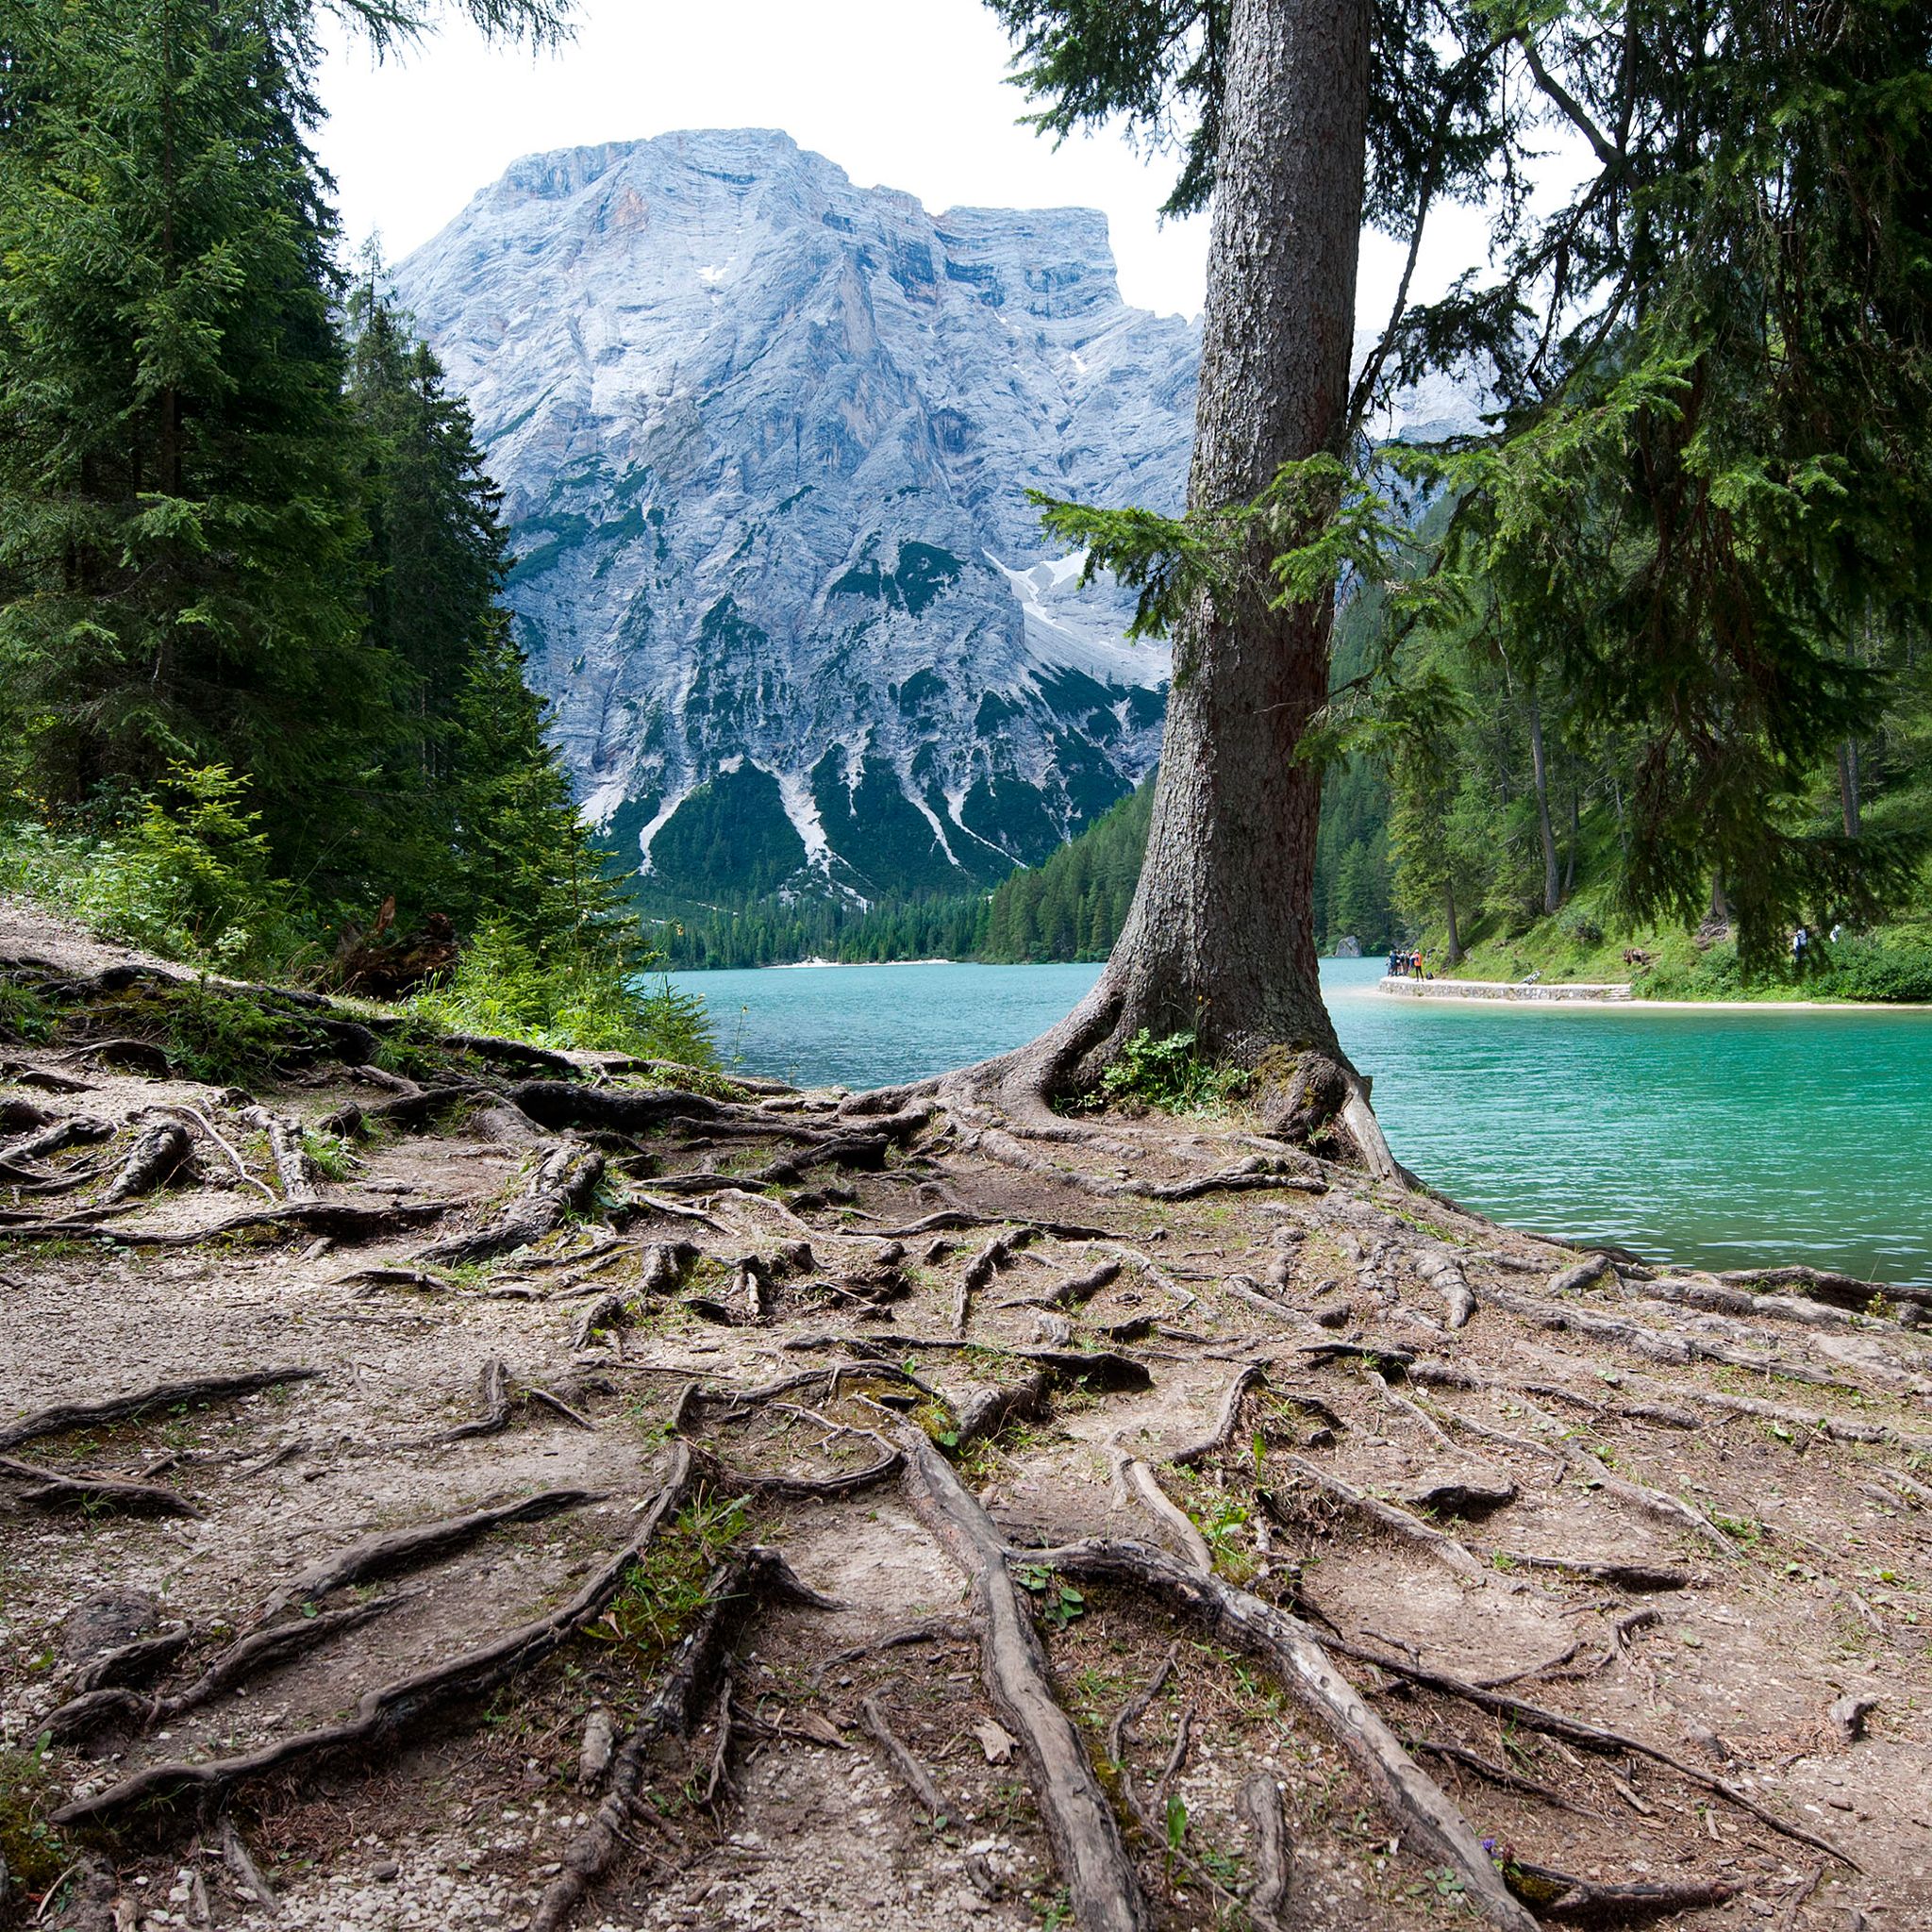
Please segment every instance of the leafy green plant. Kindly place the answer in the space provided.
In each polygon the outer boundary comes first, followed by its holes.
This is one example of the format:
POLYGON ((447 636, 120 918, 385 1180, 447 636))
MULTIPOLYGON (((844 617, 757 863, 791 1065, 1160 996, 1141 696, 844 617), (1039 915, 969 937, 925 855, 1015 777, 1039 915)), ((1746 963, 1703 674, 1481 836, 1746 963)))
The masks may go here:
POLYGON ((1184 1849, 1189 1814, 1185 1802, 1175 1793, 1167 1796, 1165 1807, 1164 1826, 1167 1867, 1170 1877, 1174 1857, 1184 1849))
POLYGON ((205 975, 170 990, 164 1008, 167 1050, 172 1060, 193 1078, 214 1084, 249 1085, 280 1063, 291 1050, 309 1043, 308 1029, 296 1020, 272 1012, 251 996, 217 984, 205 975))
POLYGON ((546 960, 504 925, 490 925, 466 945, 452 976, 411 1000, 408 1010, 427 1024, 456 1031, 502 1035, 557 1047, 624 1052, 708 1069, 717 1066, 716 1046, 704 1000, 675 989, 665 975, 651 976, 622 958, 593 954, 546 960))
POLYGON ((30 989, 9 979, 0 979, 0 1039, 24 1043, 41 1043, 51 1038, 54 1015, 48 1004, 30 989))
POLYGON ((358 1158, 343 1141, 333 1135, 317 1135, 304 1132, 303 1146, 309 1162, 325 1179, 341 1182, 352 1178, 361 1166, 358 1158))
POLYGON ((1041 1617, 1055 1630, 1063 1631, 1074 1622, 1086 1614, 1086 1600, 1083 1592, 1063 1582, 1041 1565, 1023 1565, 1016 1571, 1016 1579, 1038 1600, 1041 1617))
POLYGON ((198 767, 176 760, 154 793, 137 796, 126 813, 101 836, 58 832, 32 819, 12 825, 0 848, 0 883, 72 912, 95 930, 171 958, 233 970, 271 971, 283 967, 304 943, 294 889, 275 876, 260 813, 248 808, 249 780, 219 763, 198 767))
POLYGON ((747 1530, 747 1511, 743 1497, 723 1500, 708 1493, 687 1507, 628 1571, 606 1612, 586 1628, 587 1637, 628 1651, 640 1669, 647 1668, 672 1647, 705 1603, 705 1584, 713 1566, 747 1530))
POLYGON ((1141 1105, 1173 1113, 1211 1114, 1223 1112, 1246 1091, 1248 1075, 1240 1069, 1219 1066, 1200 1056, 1196 1035, 1187 1031, 1158 1038, 1143 1028, 1126 1042, 1103 1076, 1097 1098, 1105 1105, 1141 1105))

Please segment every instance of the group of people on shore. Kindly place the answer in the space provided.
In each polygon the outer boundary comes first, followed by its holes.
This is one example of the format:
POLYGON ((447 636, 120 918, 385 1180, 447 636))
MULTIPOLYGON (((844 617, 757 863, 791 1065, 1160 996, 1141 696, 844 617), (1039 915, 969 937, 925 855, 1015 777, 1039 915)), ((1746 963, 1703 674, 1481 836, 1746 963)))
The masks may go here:
POLYGON ((1433 974, 1427 969, 1426 955, 1423 950, 1391 950, 1388 960, 1388 975, 1391 977, 1411 977, 1421 979, 1432 979, 1433 974))

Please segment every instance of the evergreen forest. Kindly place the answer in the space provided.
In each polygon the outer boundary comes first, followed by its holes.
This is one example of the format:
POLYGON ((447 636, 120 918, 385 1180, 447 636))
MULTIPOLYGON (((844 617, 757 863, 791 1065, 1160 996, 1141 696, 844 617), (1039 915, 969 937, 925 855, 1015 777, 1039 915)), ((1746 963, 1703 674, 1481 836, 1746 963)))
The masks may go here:
MULTIPOLYGON (((202 0, 10 0, 0 29, 0 689, 6 810, 0 874, 116 936, 226 970, 318 975, 447 928, 462 945, 461 965, 435 995, 446 1017, 702 1052, 692 1013, 631 987, 645 956, 632 920, 580 825, 500 600, 511 558, 466 406, 388 296, 378 262, 345 274, 327 178, 313 154, 315 44, 308 8, 202 0)), ((543 37, 553 19, 536 0, 477 0, 468 10, 489 29, 543 37)), ((347 8, 381 46, 426 25, 405 8, 347 8)))

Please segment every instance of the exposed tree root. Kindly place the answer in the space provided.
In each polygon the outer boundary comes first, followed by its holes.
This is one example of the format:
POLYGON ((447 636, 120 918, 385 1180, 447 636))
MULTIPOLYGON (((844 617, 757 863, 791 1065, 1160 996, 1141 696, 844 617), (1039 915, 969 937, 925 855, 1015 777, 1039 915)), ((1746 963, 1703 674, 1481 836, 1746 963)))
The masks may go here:
POLYGON ((334 1591, 375 1576, 410 1568, 425 1560, 461 1549, 493 1530, 509 1524, 539 1521, 598 1499, 599 1491, 561 1487, 521 1499, 365 1538, 309 1566, 290 1579, 266 1601, 257 1620, 263 1624, 296 1604, 317 1602, 334 1591))
POLYGON ((1887 1286, 1802 1265, 1790 1265, 1763 1270, 1728 1271, 1715 1275, 1717 1282, 1758 1293, 1767 1291, 1790 1290, 1835 1307, 1869 1315, 1877 1304, 1902 1305, 1932 1312, 1932 1289, 1887 1286))
POLYGON ((194 1640, 193 1627, 184 1623, 173 1630, 114 1646, 94 1657, 75 1675, 75 1690, 85 1691, 113 1686, 133 1687, 148 1680, 165 1667, 194 1640))
POLYGON ((527 1932, 559 1932, 581 1899, 612 1867, 626 1840, 625 1825, 639 1803, 653 1747, 667 1735, 689 1737, 702 1704, 705 1687, 717 1666, 727 1623, 762 1597, 780 1596, 820 1607, 839 1607, 802 1585, 776 1551, 756 1545, 713 1570, 705 1586, 703 1608, 677 1644, 641 1717, 612 1760, 608 1790, 591 1824, 572 1842, 564 1856, 562 1872, 549 1883, 527 1925, 527 1932))
POLYGON ((1011 1423, 1042 1420, 1047 1413, 1057 1378, 1050 1370, 1038 1369, 1011 1385, 985 1385, 959 1406, 958 1412, 957 1447, 961 1453, 978 1442, 995 1438, 1011 1423))
POLYGON ((1497 1786, 1533 1796, 1557 1807, 1588 1816, 1591 1815, 1550 1786, 1496 1764, 1463 1746, 1446 1741, 1407 1737, 1402 1740, 1409 1751, 1441 1758, 1467 1769, 1497 1786))
POLYGON ((1443 1298, 1447 1325, 1452 1329, 1463 1328, 1474 1313, 1476 1304, 1461 1266, 1447 1249, 1430 1248, 1410 1253, 1410 1261, 1417 1274, 1443 1298))
POLYGON ((117 1175, 100 1199, 102 1207, 113 1207, 141 1197, 166 1182, 192 1156, 194 1144, 190 1130, 174 1121, 157 1121, 139 1136, 117 1175))
POLYGON ((0 1427, 0 1450, 41 1437, 92 1427, 139 1417, 150 1408, 175 1408, 232 1399, 285 1384, 317 1378, 321 1371, 307 1366, 289 1366, 158 1384, 141 1391, 92 1402, 56 1405, 34 1412, 17 1422, 0 1427))
POLYGON ((1166 1459, 1178 1466, 1189 1467, 1209 1459, 1228 1446, 1237 1432, 1243 1402, 1251 1391, 1266 1382, 1265 1365, 1252 1361, 1241 1368, 1224 1395, 1215 1424, 1208 1437, 1170 1453, 1166 1459))
POLYGON ((1480 1301, 1492 1304, 1548 1329, 1569 1332, 1618 1346, 1649 1360, 1683 1365, 1703 1359, 1760 1373, 1772 1373, 1855 1393, 1857 1390, 1838 1375, 1812 1363, 1779 1356, 1769 1350, 1762 1354, 1733 1349, 1687 1332, 1665 1333, 1618 1316, 1519 1294, 1487 1285, 1476 1291, 1480 1301))
POLYGON ((687 1444, 694 1468, 722 1491, 732 1493, 802 1500, 833 1498, 856 1493, 876 1485, 898 1471, 904 1459, 899 1450, 882 1442, 881 1453, 873 1462, 856 1470, 820 1477, 748 1472, 730 1466, 698 1445, 687 1444))
POLYGON ((828 1656, 822 1660, 815 1673, 820 1681, 831 1671, 886 1651, 926 1642, 973 1642, 978 1632, 968 1619, 953 1617, 933 1617, 887 1632, 883 1636, 828 1656))
POLYGON ((1032 1230, 1024 1227, 993 1237, 970 1260, 960 1278, 953 1308, 952 1328, 955 1336, 964 1336, 973 1295, 988 1286, 997 1272, 1011 1264, 1021 1247, 1032 1239, 1032 1230))
POLYGON ((1582 1878, 1514 1858, 1504 1867, 1506 1881, 1541 1917, 1567 1924, 1604 1925, 1632 1924, 1691 1909, 1723 1906, 1738 1895, 1740 1886, 1726 1880, 1609 1883, 1582 1878))
POLYGON ((1109 1179, 1066 1165, 1034 1151, 1005 1127, 984 1127, 972 1134, 968 1144, 974 1150, 1017 1170, 1047 1176, 1064 1185, 1104 1199, 1136 1199, 1176 1203, 1193 1200, 1213 1192, 1284 1190, 1319 1194, 1326 1192, 1326 1183, 1299 1173, 1267 1172, 1259 1156, 1236 1168, 1168 1181, 1109 1179))
POLYGON ((90 1116, 73 1115, 57 1121, 44 1119, 38 1130, 0 1149, 0 1158, 9 1163, 41 1160, 76 1145, 93 1144, 110 1138, 115 1130, 109 1122, 90 1116))
POLYGON ((1246 1913, 1259 1932, 1281 1932, 1291 1891, 1292 1844, 1285 1821, 1279 1787, 1272 1774, 1257 1772, 1243 1782, 1239 1807, 1253 1835, 1253 1863, 1257 1878, 1244 1902, 1246 1913))
POLYGON ((670 1471, 633 1538, 560 1607, 447 1661, 363 1692, 350 1720, 294 1735, 235 1757, 152 1765, 89 1797, 74 1800, 52 1816, 62 1826, 107 1820, 154 1799, 178 1794, 198 1797, 204 1804, 265 1773, 347 1748, 364 1746, 458 1697, 479 1695, 547 1657, 601 1611, 684 1492, 691 1474, 691 1459, 680 1444, 674 1447, 670 1471))
POLYGON ((1135 1583, 1205 1624, 1210 1633, 1238 1643, 1271 1663, 1283 1684, 1325 1728, 1374 1790, 1400 1831, 1454 1867, 1464 1882, 1469 1901, 1491 1922, 1513 1932, 1533 1932, 1534 1921, 1505 1889, 1481 1842, 1448 1797, 1416 1764, 1330 1661, 1314 1632, 1299 1620, 1210 1574, 1194 1573, 1150 1545, 1108 1540, 1028 1554, 1026 1558, 1077 1577, 1135 1583))
POLYGON ((199 1676, 176 1692, 146 1698, 125 1689, 101 1689, 89 1691, 57 1709, 46 1722, 56 1737, 72 1737, 95 1727, 112 1716, 124 1716, 144 1729, 172 1721, 262 1670, 275 1668, 388 1611, 405 1599, 398 1593, 250 1632, 217 1654, 199 1676))
POLYGON ((538 1164, 524 1191, 498 1218, 483 1226, 433 1243, 416 1256, 418 1264, 449 1266, 478 1261, 533 1244, 554 1232, 570 1213, 588 1205, 604 1174, 604 1158, 596 1150, 560 1143, 548 1150, 538 1164))
POLYGON ((1031 1774, 1036 1802, 1081 1932, 1146 1932, 1149 1917, 1113 1811, 1098 1783, 1077 1730, 1054 1697, 1045 1656, 1021 1592, 1007 1573, 1005 1540, 922 1431, 901 1424, 898 1439, 907 1459, 908 1495, 919 1513, 971 1584, 975 1615, 982 1623, 981 1675, 995 1711, 1021 1742, 1031 1774))
POLYGON ((441 1432, 432 1440, 439 1442, 450 1442, 500 1433, 508 1426, 511 1417, 510 1388, 508 1367, 499 1357, 487 1357, 479 1373, 481 1412, 476 1418, 441 1432))
MULTIPOLYGON (((1554 1445, 1592 1487, 1631 1505, 1644 1513, 1699 1536, 1729 1557, 1742 1555, 1736 1541, 1692 1505, 1680 1498, 1614 1474, 1600 1459, 1557 1429, 1554 1445)), ((1555 1428, 1554 1420, 1531 1406, 1531 1409, 1555 1428)))
POLYGON ((947 1815, 947 1806, 927 1772, 893 1730, 874 1699, 869 1696, 860 1701, 861 1719, 867 1731, 881 1747, 898 1776, 927 1813, 935 1826, 947 1815))
POLYGON ((22 1492, 20 1501, 36 1507, 49 1507, 70 1503, 91 1509, 108 1509, 203 1518, 206 1512, 178 1492, 164 1487, 84 1472, 63 1472, 0 1455, 0 1475, 35 1485, 22 1492))
POLYGON ((1862 1870, 1857 1861, 1829 1840, 1776 1815, 1738 1787, 1657 1746, 1635 1737, 1589 1723, 1442 1673, 1435 1672, 1336 1640, 1331 1645, 1345 1655, 1439 1693, 1461 1699, 1558 1738, 1602 1752, 1632 1752, 1669 1767, 1690 1781, 1724 1798, 1783 1836, 1824 1853, 1855 1870, 1862 1870))
POLYGON ((266 1137, 284 1199, 293 1202, 314 1199, 316 1173, 308 1154, 300 1123, 258 1106, 242 1110, 237 1118, 266 1137))
POLYGON ((1701 1580, 1691 1573, 1679 1568, 1618 1561, 1507 1552, 1502 1554, 1509 1567, 1547 1570, 1609 1585, 1634 1592, 1671 1591, 1693 1587, 1701 1580))
MULTIPOLYGON (((1320 1490, 1367 1520, 1418 1546, 1453 1573, 1466 1578, 1482 1575, 1485 1566, 1463 1543, 1402 1508, 1369 1495, 1339 1476, 1323 1470, 1299 1456, 1288 1455, 1283 1458, 1287 1465, 1320 1490)), ((1263 1502, 1272 1500, 1263 1491, 1263 1502)))
POLYGON ((1193 1568, 1206 1574, 1213 1570, 1212 1555, 1198 1528, 1161 1488, 1153 1469, 1143 1460, 1127 1455, 1116 1446, 1109 1451, 1114 1469, 1117 1500, 1124 1504, 1129 1496, 1138 1498, 1144 1508, 1179 1541, 1193 1568))
POLYGON ((316 1201, 249 1210, 195 1229, 145 1229, 118 1223, 109 1228, 80 1217, 0 1223, 0 1241, 92 1237, 122 1246, 164 1249, 186 1248, 241 1232, 280 1228, 352 1242, 377 1239, 430 1224, 451 1210, 455 1202, 397 1203, 378 1208, 331 1201, 316 1201))

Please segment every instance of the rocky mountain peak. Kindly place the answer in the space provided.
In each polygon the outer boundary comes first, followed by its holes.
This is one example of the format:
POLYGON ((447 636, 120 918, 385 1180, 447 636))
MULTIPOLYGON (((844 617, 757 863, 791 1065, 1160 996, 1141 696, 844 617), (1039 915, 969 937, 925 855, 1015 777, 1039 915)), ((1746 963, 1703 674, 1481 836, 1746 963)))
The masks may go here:
POLYGON ((1103 216, 1086 209, 925 211, 909 194, 864 187, 776 130, 702 130, 521 159, 398 271, 400 292, 473 405, 520 552, 510 590, 525 644, 590 809, 661 888, 699 898, 811 887, 874 896, 980 883, 1039 858, 1137 782, 1157 753, 1167 664, 1159 649, 1123 642, 1127 601, 1042 542, 1029 489, 1096 502, 1179 505, 1191 425, 1195 338, 1191 325, 1123 305, 1103 216))

